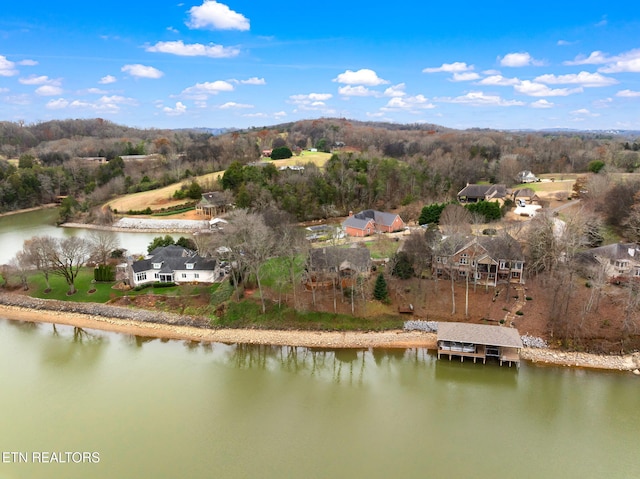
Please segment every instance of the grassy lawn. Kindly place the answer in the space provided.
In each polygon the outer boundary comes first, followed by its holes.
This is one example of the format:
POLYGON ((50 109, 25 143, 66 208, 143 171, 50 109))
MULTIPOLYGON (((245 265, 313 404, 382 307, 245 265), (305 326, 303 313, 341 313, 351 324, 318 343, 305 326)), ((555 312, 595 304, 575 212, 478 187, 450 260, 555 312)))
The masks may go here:
POLYGON ((173 286, 165 288, 155 288, 151 287, 137 291, 133 290, 127 291, 121 291, 112 288, 115 282, 93 283, 93 268, 82 268, 75 282, 76 293, 70 296, 66 293, 70 290, 64 278, 56 275, 50 275, 49 282, 52 290, 46 293, 46 285, 43 273, 34 273, 28 277, 29 290, 27 294, 32 297, 44 299, 54 299, 63 301, 86 302, 105 303, 111 300, 125 295, 132 296, 150 294, 161 294, 167 296, 189 296, 201 293, 206 290, 210 295, 219 287, 218 283, 211 285, 191 285, 173 286))
POLYGON ((363 242, 370 251, 372 259, 379 259, 390 258, 395 255, 400 245, 400 242, 391 237, 382 234, 376 236, 374 240, 363 242))
POLYGON ((350 331, 354 330, 377 331, 402 328, 405 319, 392 314, 365 318, 348 315, 325 312, 303 312, 275 305, 268 308, 266 314, 261 314, 261 306, 256 302, 248 300, 238 302, 231 302, 224 316, 213 320, 212 325, 235 328, 258 327, 266 329, 303 330, 334 331, 350 331))

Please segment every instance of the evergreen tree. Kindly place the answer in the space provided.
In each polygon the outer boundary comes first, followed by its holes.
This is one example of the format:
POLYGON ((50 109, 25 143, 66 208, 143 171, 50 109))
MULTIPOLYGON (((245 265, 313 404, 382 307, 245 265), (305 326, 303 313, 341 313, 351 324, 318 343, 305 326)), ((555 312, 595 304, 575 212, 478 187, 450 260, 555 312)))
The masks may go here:
POLYGON ((375 284, 373 293, 374 299, 381 301, 387 300, 389 295, 386 281, 382 273, 380 273, 377 278, 375 284))

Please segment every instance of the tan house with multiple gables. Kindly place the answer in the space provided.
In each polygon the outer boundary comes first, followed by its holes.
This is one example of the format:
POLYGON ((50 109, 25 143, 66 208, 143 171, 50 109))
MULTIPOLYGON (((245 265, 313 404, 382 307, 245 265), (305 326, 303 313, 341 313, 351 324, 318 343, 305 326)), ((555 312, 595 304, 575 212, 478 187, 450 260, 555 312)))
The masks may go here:
POLYGON ((432 260, 432 267, 434 276, 459 280, 468 280, 477 284, 493 286, 503 283, 524 283, 524 255, 519 244, 514 238, 507 236, 456 237, 452 236, 443 239, 441 243, 434 250, 434 256, 432 260))
POLYGON ((578 258, 584 266, 594 266, 602 268, 608 279, 614 283, 618 283, 626 281, 630 279, 640 280, 640 246, 635 243, 616 243, 593 248, 579 254, 578 258))
POLYGON ((375 233, 389 233, 403 230, 405 227, 405 223, 399 215, 392 213, 382 212, 375 210, 365 210, 353 215, 352 213, 342 224, 343 228, 348 236, 359 237, 369 236, 375 233))

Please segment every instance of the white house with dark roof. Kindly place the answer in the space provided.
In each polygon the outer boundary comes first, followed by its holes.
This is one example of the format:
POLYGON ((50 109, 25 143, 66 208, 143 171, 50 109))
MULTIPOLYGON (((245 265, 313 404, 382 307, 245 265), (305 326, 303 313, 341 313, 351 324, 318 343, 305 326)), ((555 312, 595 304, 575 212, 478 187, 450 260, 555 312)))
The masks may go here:
POLYGON ((132 263, 132 272, 131 277, 133 282, 132 287, 150 283, 212 283, 220 279, 223 275, 220 270, 218 262, 212 258, 203 258, 193 251, 177 245, 157 248, 143 259, 132 263))
POLYGON ((382 232, 389 233, 405 229, 405 223, 399 215, 392 213, 382 212, 375 210, 365 210, 355 214, 351 214, 342 224, 343 228, 348 236, 361 237, 368 236, 372 234, 382 232))

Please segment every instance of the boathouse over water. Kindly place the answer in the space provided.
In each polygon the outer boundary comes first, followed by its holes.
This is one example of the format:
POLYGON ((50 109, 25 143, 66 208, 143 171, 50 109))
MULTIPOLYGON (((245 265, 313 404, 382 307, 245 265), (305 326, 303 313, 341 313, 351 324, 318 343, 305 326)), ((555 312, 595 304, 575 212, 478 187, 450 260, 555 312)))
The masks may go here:
POLYGON ((485 363, 487 358, 497 358, 501 365, 507 361, 510 367, 513 364, 519 365, 520 357, 520 350, 523 346, 519 333, 516 329, 507 327, 451 322, 439 322, 437 338, 438 348, 438 359, 443 355, 448 355, 450 361, 453 356, 460 357, 462 362, 466 358, 473 358, 474 364, 478 358, 485 363))

